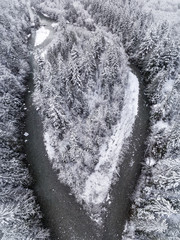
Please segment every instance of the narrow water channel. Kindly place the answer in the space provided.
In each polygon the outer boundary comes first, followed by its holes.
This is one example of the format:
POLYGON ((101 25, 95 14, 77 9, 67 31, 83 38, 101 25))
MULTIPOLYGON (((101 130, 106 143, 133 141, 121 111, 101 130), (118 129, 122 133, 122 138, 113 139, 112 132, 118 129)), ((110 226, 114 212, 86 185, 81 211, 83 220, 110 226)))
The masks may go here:
MULTIPOLYGON (((82 206, 77 203, 75 197, 70 193, 70 189, 59 182, 57 178, 56 172, 54 172, 48 159, 43 140, 43 128, 41 119, 32 103, 32 94, 34 90, 33 75, 34 63, 32 54, 30 59, 31 67, 31 73, 28 80, 28 90, 26 98, 26 106, 27 110, 25 131, 30 135, 25 138, 26 142, 25 146, 29 168, 33 179, 32 187, 43 214, 43 220, 44 226, 50 229, 51 236, 50 239, 55 240, 87 240, 120 240, 122 232, 125 222, 129 215, 129 211, 131 202, 130 199, 140 172, 141 162, 143 160, 145 147, 144 143, 147 136, 149 114, 148 116, 148 110, 143 92, 143 85, 141 82, 141 77, 138 73, 140 84, 139 109, 138 116, 135 123, 134 129, 127 152, 124 157, 124 161, 120 169, 120 176, 118 181, 113 187, 111 191, 112 199, 112 203, 109 205, 103 229, 99 229, 90 219, 82 207, 82 206)), ((45 25, 50 30, 50 34, 46 40, 38 48, 44 48, 49 44, 53 37, 53 28, 51 27, 52 21, 40 14, 41 24, 45 25)), ((34 46, 35 36, 35 32, 31 35, 30 45, 34 46)), ((137 76, 137 71, 134 72, 137 76)))

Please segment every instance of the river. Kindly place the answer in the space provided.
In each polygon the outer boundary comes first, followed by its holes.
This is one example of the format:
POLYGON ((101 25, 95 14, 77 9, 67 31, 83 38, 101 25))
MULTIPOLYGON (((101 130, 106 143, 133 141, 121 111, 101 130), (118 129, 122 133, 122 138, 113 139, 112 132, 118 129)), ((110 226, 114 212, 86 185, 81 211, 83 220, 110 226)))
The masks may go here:
MULTIPOLYGON (((140 83, 139 106, 139 110, 130 142, 127 153, 124 156, 124 160, 120 170, 120 176, 118 181, 111 189, 112 202, 108 207, 108 209, 103 227, 100 230, 90 219, 87 214, 83 209, 81 205, 77 203, 75 197, 71 194, 70 189, 59 182, 55 171, 53 171, 47 155, 43 141, 43 127, 41 118, 32 103, 32 94, 34 90, 33 75, 33 71, 35 67, 33 57, 33 48, 35 40, 35 30, 31 36, 29 43, 32 48, 32 53, 30 58, 31 72, 29 75, 26 99, 26 105, 27 111, 25 125, 25 131, 30 135, 24 138, 26 142, 25 147, 29 169, 33 179, 32 189, 40 206, 41 211, 43 215, 43 222, 44 226, 50 229, 51 239, 54 240, 79 240, 120 240, 123 228, 126 220, 129 216, 129 211, 131 203, 131 197, 140 173, 141 163, 144 157, 144 151, 145 147, 144 143, 146 139, 148 131, 148 127, 149 111, 146 103, 146 99, 143 93, 144 89, 141 76, 135 68, 133 71, 137 76, 140 83)), ((45 48, 53 38, 54 31, 51 25, 53 21, 42 15, 40 15, 41 21, 41 25, 46 25, 46 28, 50 30, 50 33, 47 39, 40 45, 35 48, 45 48)))

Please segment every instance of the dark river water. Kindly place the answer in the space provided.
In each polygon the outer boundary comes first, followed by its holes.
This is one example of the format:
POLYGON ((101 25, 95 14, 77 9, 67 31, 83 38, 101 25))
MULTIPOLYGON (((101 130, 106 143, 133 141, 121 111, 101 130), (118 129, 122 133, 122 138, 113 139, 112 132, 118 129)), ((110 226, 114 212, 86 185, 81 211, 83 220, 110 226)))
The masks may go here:
MULTIPOLYGON (((29 75, 28 86, 28 91, 26 97, 26 106, 27 110, 25 131, 29 133, 25 147, 29 169, 33 179, 32 188, 39 204, 43 217, 43 221, 44 227, 49 228, 52 240, 79 240, 120 240, 125 222, 128 218, 131 204, 131 197, 135 187, 141 168, 141 163, 144 157, 145 141, 147 136, 148 130, 149 109, 148 109, 143 92, 143 86, 141 76, 134 70, 140 81, 139 108, 139 112, 135 124, 134 129, 127 152, 124 156, 124 161, 120 168, 119 178, 117 182, 111 189, 112 202, 108 207, 107 213, 105 217, 104 225, 100 229, 93 223, 80 204, 77 203, 74 196, 70 194, 70 189, 59 182, 57 178, 56 172, 52 170, 51 165, 48 159, 43 140, 43 127, 41 118, 32 103, 32 94, 34 90, 33 75, 33 69, 35 68, 32 54, 30 59, 31 67, 31 74, 29 75)), ((41 24, 46 25, 50 32, 49 37, 37 48, 44 48, 53 39, 54 31, 51 25, 52 21, 41 15, 41 24)), ((30 38, 30 46, 34 46, 35 35, 35 31, 30 38)))

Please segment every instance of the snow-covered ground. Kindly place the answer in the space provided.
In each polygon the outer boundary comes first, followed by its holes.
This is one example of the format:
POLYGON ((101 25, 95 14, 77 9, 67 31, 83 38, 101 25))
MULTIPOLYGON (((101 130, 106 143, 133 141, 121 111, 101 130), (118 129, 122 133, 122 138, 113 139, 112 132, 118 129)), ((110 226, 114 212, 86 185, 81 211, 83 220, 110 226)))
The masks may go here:
POLYGON ((35 46, 37 46, 43 43, 49 35, 50 31, 51 30, 49 30, 43 26, 41 27, 36 31, 35 46))
POLYGON ((109 140, 100 148, 100 156, 99 161, 95 168, 94 172, 90 175, 85 184, 85 188, 82 194, 81 198, 85 201, 87 205, 91 204, 97 206, 105 202, 108 196, 109 190, 113 181, 113 177, 116 172, 116 168, 121 160, 119 155, 122 153, 122 149, 125 142, 132 133, 133 127, 138 110, 138 104, 139 84, 138 80, 136 76, 130 72, 124 102, 124 106, 122 110, 121 117, 120 121, 114 129, 113 134, 109 140))

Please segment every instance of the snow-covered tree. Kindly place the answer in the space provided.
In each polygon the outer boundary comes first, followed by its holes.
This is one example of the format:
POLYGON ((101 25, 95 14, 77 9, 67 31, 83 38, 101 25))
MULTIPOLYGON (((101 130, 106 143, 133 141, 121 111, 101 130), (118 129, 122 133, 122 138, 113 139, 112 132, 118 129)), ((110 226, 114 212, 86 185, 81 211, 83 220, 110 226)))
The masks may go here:
POLYGON ((21 240, 28 239, 48 239, 49 235, 48 231, 43 228, 40 220, 41 216, 38 205, 37 206, 32 192, 29 187, 30 181, 31 179, 27 168, 24 163, 26 159, 23 148, 23 131, 24 109, 25 79, 27 76, 29 71, 28 58, 28 39, 27 35, 31 32, 30 27, 29 14, 26 6, 19 0, 10 1, 1 1, 0 4, 0 32, 1 34, 0 49, 1 54, 0 59, 0 229, 1 239, 21 240))

